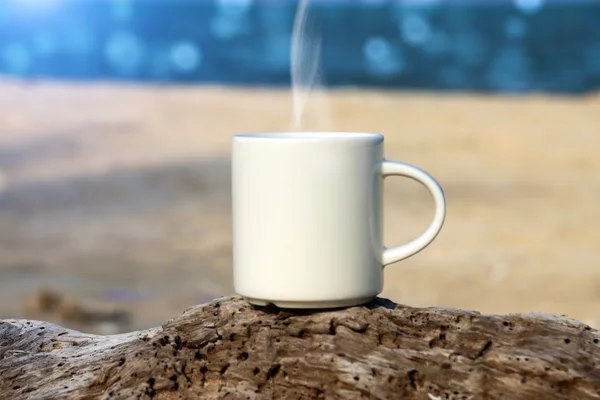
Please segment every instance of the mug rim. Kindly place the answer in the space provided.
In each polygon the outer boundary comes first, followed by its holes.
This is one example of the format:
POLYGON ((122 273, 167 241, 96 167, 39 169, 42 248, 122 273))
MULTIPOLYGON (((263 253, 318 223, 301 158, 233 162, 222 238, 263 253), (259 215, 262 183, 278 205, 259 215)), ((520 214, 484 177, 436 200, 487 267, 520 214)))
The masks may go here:
POLYGON ((363 141, 368 141, 383 142, 384 136, 378 133, 362 132, 336 131, 305 131, 277 132, 261 132, 237 134, 232 137, 235 139, 254 139, 274 141, 328 141, 332 140, 336 141, 341 140, 349 140, 354 141, 358 140, 363 141))

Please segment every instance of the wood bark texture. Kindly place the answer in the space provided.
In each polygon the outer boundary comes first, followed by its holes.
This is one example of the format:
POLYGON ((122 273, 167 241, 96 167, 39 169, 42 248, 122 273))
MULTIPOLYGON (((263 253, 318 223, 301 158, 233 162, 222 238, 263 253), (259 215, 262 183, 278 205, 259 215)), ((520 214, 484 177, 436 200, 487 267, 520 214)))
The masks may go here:
POLYGON ((40 321, 0 320, 0 399, 313 399, 488 399, 574 399, 579 400, 600 398, 600 333, 581 323, 564 317, 541 314, 483 315, 473 311, 443 308, 410 308, 379 298, 369 304, 345 309, 318 311, 291 311, 274 308, 254 308, 238 297, 218 299, 208 304, 193 307, 158 328, 112 336, 88 335, 40 321))

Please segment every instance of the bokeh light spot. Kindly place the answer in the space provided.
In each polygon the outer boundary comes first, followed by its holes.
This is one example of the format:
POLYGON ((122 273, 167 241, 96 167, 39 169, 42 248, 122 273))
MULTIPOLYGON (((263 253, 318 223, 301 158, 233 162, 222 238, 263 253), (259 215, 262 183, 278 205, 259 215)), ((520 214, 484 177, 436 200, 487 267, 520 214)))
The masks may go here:
POLYGON ((238 17, 248 13, 252 6, 253 6, 254 0, 216 0, 216 4, 218 12, 222 15, 234 17, 238 17))
POLYGON ((385 39, 380 37, 373 37, 368 39, 364 46, 364 54, 367 59, 371 61, 382 61, 389 57, 391 51, 389 42, 385 39))
POLYGON ((199 67, 202 61, 203 55, 199 48, 194 44, 188 41, 184 41, 174 45, 171 49, 169 57, 174 69, 180 72, 189 72, 199 67))
POLYGON ((243 25, 240 20, 236 17, 232 17, 225 15, 218 15, 211 20, 210 29, 212 34, 216 37, 220 39, 230 39, 238 35, 241 31, 243 25))
POLYGON ((122 22, 126 22, 130 20, 134 13, 133 0, 113 0, 111 5, 112 5, 111 9, 113 17, 117 20, 122 22))
POLYGON ((140 68, 143 58, 143 51, 144 53, 143 43, 133 33, 127 32, 119 32, 112 35, 107 42, 105 50, 105 56, 110 65, 120 74, 133 74, 140 68))
POLYGON ((540 10, 544 5, 544 0, 514 0, 514 3, 517 8, 523 12, 528 13, 534 13, 540 10))
POLYGON ((400 24, 402 37, 405 42, 411 45, 421 45, 428 41, 431 37, 431 28, 428 21, 423 16, 416 14, 412 14, 403 18, 400 24))
POLYGON ((405 61, 400 52, 399 49, 394 48, 388 40, 380 37, 370 37, 365 43, 363 47, 363 53, 367 62, 367 70, 373 75, 381 77, 388 77, 402 73, 405 68, 405 61))

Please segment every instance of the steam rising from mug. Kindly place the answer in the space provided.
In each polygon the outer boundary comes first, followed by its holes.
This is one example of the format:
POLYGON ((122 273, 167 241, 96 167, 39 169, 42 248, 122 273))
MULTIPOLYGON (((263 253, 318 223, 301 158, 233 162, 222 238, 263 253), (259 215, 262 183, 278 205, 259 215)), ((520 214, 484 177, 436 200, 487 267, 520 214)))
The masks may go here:
POLYGON ((293 105, 293 115, 292 130, 305 130, 326 131, 331 130, 330 111, 328 100, 324 90, 314 90, 325 87, 321 67, 321 33, 318 25, 309 12, 309 0, 299 0, 292 33, 291 44, 291 63, 290 67, 292 87, 293 105))

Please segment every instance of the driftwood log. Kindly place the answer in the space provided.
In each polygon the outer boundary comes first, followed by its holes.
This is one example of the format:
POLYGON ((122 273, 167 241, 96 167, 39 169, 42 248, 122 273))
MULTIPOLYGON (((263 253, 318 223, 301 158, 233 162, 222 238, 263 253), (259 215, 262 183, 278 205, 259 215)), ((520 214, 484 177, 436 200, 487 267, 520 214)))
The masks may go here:
POLYGON ((547 315, 484 315, 471 311, 441 308, 410 308, 380 298, 367 305, 339 310, 291 312, 274 308, 253 308, 237 296, 191 308, 159 328, 112 336, 88 335, 43 322, 18 320, 0 320, 0 398, 5 399, 198 399, 282 399, 319 398, 342 399, 364 398, 381 399, 545 399, 600 399, 600 333, 581 323, 567 318, 547 315))

